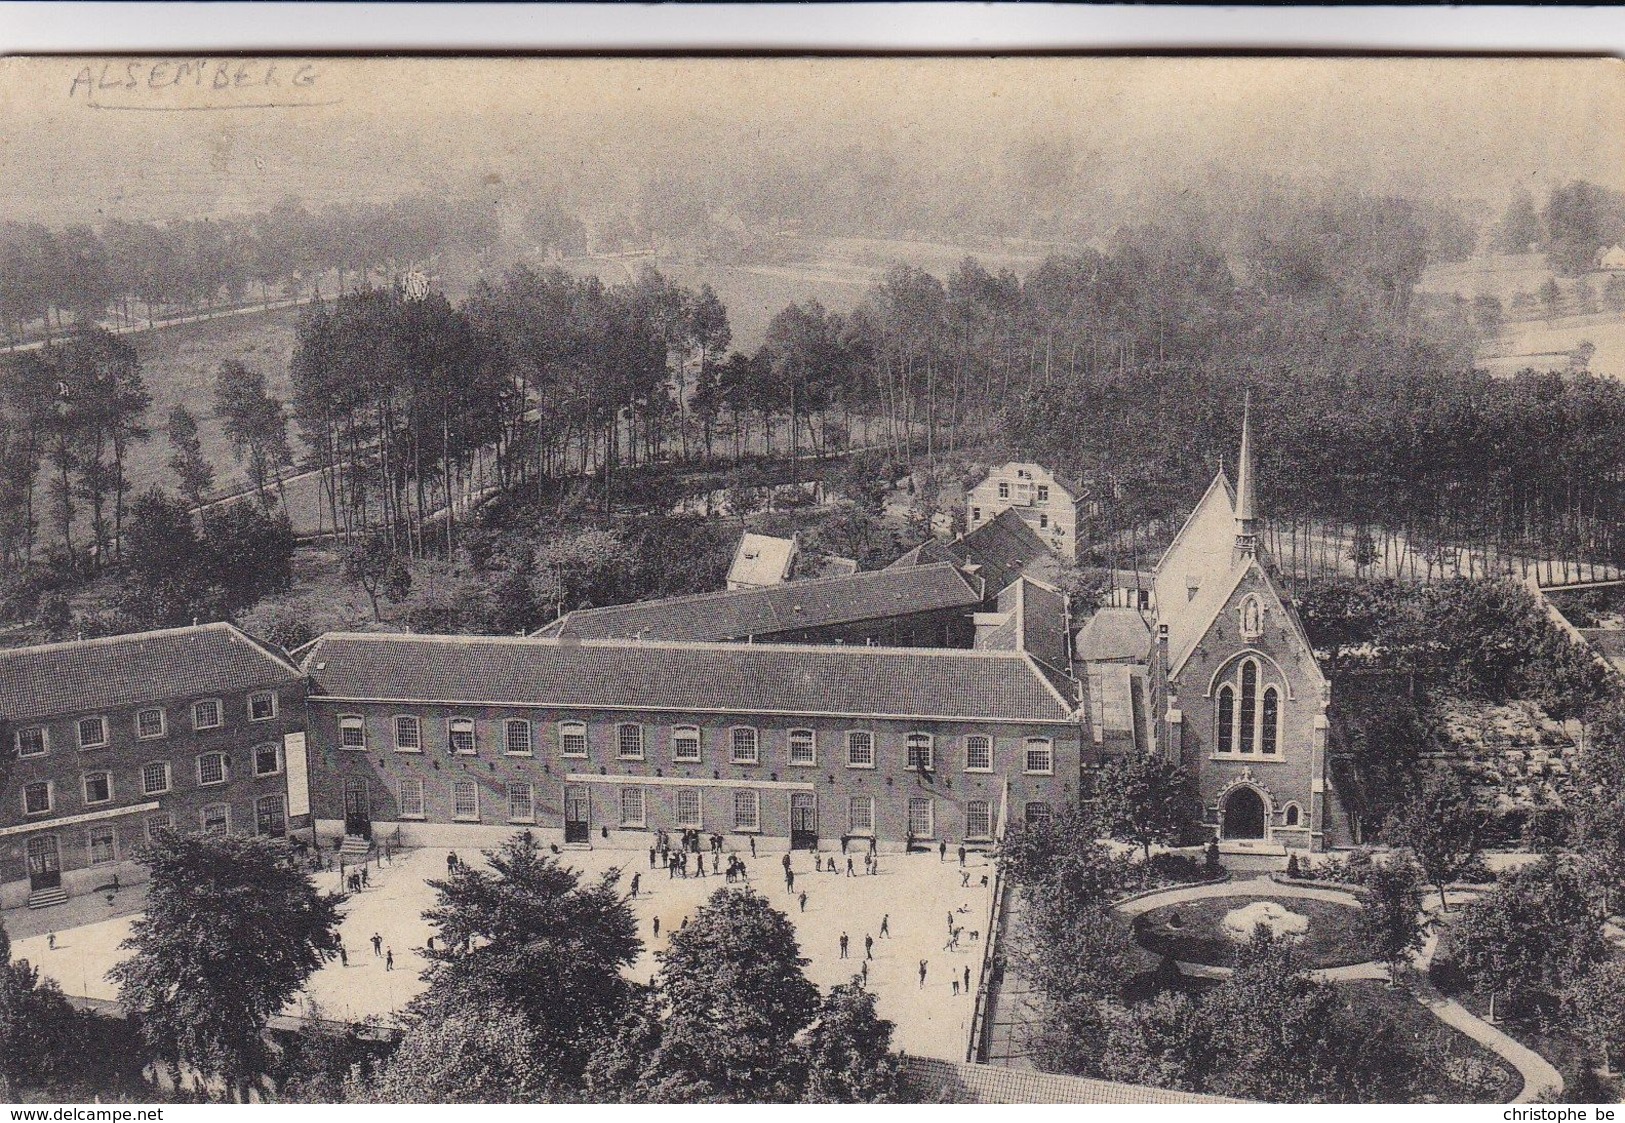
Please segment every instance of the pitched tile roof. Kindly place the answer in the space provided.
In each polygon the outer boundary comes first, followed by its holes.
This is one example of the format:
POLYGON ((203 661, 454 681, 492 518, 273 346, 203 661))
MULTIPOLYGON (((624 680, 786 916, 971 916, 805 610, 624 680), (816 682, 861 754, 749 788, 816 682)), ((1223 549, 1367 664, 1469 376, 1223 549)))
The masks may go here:
POLYGON ((117 710, 168 698, 226 694, 297 681, 302 672, 280 652, 223 622, 204 625, 5 650, 0 650, 0 721, 17 722, 117 710))
POLYGON ((978 566, 977 575, 983 578, 990 589, 1002 589, 1038 563, 1054 556, 1035 531, 1012 509, 1007 509, 992 519, 944 547, 965 564, 978 566))
POLYGON ((907 1080, 917 1094, 917 1102, 996 1104, 1190 1104, 1243 1102, 1207 1095, 1141 1085, 1135 1085, 987 1064, 963 1063, 931 1058, 908 1056, 903 1059, 907 1080))
POLYGON ((982 602, 982 585, 950 562, 908 568, 882 570, 755 589, 743 589, 662 599, 573 612, 538 631, 536 635, 586 639, 612 638, 699 641, 720 641, 762 638, 802 629, 894 617, 948 608, 970 609, 982 602))
POLYGON ((1076 656, 1079 661, 1143 661, 1149 656, 1151 645, 1151 631, 1145 616, 1137 609, 1126 607, 1104 607, 1095 612, 1077 635, 1076 656))
POLYGON ((1077 705, 1036 662, 1020 653, 853 646, 691 643, 336 633, 320 638, 303 664, 313 682, 311 697, 369 701, 428 701, 582 708, 909 717, 1034 722, 1069 722, 1077 705))
POLYGON ((885 569, 895 569, 908 568, 940 562, 957 562, 962 560, 936 539, 932 538, 911 549, 889 564, 885 569))

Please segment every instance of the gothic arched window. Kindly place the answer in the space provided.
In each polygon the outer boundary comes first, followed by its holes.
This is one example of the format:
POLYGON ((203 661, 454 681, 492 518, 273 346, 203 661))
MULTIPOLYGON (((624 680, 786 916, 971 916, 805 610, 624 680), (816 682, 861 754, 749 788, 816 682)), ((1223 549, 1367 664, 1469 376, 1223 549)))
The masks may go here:
POLYGON ((1249 754, 1254 752, 1256 733, 1258 663, 1250 659, 1244 662, 1241 669, 1240 710, 1240 753, 1249 754))
POLYGON ((1272 685, 1264 690, 1261 721, 1260 744, 1260 752, 1267 755, 1276 755, 1278 748, 1279 704, 1278 691, 1272 685))
POLYGON ((1226 684, 1218 691, 1217 720, 1217 752, 1221 754, 1231 754, 1234 750, 1234 689, 1226 684))

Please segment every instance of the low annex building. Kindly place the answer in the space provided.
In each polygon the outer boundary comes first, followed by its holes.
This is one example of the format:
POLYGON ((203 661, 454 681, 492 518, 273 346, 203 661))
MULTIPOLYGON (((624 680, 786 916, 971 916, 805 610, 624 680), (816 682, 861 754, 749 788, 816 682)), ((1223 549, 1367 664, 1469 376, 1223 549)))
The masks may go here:
POLYGON ((1086 733, 1074 682, 1022 652, 836 646, 336 634, 319 639, 307 653, 314 814, 319 832, 395 836, 408 843, 471 843, 482 825, 493 841, 522 824, 559 830, 565 843, 646 847, 652 831, 695 829, 743 846, 751 835, 789 841, 796 848, 837 849, 857 839, 894 851, 913 843, 990 844, 1011 816, 1033 820, 1078 797, 1086 733))
POLYGON ((144 867, 130 860, 155 829, 162 828, 282 836, 295 826, 308 826, 303 673, 281 652, 230 625, 220 623, 0 651, 0 731, 12 749, 0 799, 0 908, 47 904, 120 880, 123 885, 144 877, 144 867))

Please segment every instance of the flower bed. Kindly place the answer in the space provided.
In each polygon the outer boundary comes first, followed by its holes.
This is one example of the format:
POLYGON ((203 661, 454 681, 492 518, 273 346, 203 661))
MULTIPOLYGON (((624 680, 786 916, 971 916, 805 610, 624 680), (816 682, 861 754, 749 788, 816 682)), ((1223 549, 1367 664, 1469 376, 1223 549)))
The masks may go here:
POLYGON ((1370 950, 1360 942, 1355 931, 1356 906, 1310 898, 1251 895, 1217 897, 1163 906, 1136 917, 1133 924, 1135 938, 1146 950, 1185 962, 1221 967, 1235 966, 1238 941, 1223 925, 1226 915, 1259 902, 1273 902, 1289 912, 1308 917, 1308 931, 1296 942, 1306 968, 1319 968, 1350 965, 1370 960, 1370 950))

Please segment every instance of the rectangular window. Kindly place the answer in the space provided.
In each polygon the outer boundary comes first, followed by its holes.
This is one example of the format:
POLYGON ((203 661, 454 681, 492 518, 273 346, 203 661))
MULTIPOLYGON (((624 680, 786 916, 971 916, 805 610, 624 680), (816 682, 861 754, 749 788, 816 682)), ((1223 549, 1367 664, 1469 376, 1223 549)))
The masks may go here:
POLYGON ((874 742, 873 735, 866 731, 852 731, 847 734, 847 755, 849 768, 873 768, 875 763, 874 756, 874 742))
POLYGON ((915 731, 907 735, 907 767, 912 770, 932 771, 934 764, 934 748, 932 735, 915 731))
POLYGON ((464 718, 451 718, 448 724, 448 751, 455 755, 474 755, 477 749, 474 723, 472 719, 464 718))
POLYGON ((848 834, 863 835, 872 834, 874 829, 874 799, 868 796, 853 796, 849 798, 848 821, 848 834))
POLYGON ((800 766, 812 766, 816 764, 816 746, 815 735, 812 730, 800 729, 789 731, 789 764, 800 766))
POLYGON ((985 735, 972 735, 966 737, 965 744, 966 762, 965 767, 967 771, 992 771, 992 738, 985 735))
POLYGON ((620 793, 620 819, 622 828, 643 828, 646 821, 646 810, 645 793, 643 787, 624 787, 620 793))
POLYGON ((202 754, 198 759, 198 773, 200 785, 211 785, 224 783, 226 779, 227 763, 225 755, 217 753, 202 754))
POLYGON ((1027 738, 1025 745, 1025 772, 1033 774, 1051 774, 1053 770, 1053 753, 1051 741, 1047 738, 1027 738))
POLYGON ((760 830, 759 797, 757 791, 740 789, 733 792, 733 829, 737 832, 753 832, 760 830))
POLYGON ((209 805, 203 808, 200 814, 200 824, 203 834, 224 835, 230 834, 230 813, 229 806, 223 803, 209 805))
POLYGON ((699 828, 703 826, 701 792, 696 788, 683 787, 676 790, 676 825, 681 828, 699 828))
POLYGON ((966 805, 966 837, 973 839, 986 839, 991 837, 991 804, 984 800, 969 800, 966 805))
POLYGON ((159 708, 150 708, 137 711, 135 723, 137 736, 141 739, 152 739, 162 737, 165 732, 165 723, 163 710, 159 708))
POLYGON ((53 798, 52 785, 48 780, 28 784, 23 789, 23 805, 25 814, 45 814, 52 810, 53 798))
POLYGON ((479 810, 478 787, 473 780, 454 780, 451 785, 453 819, 461 821, 478 821, 480 816, 479 810))
POLYGON ((909 837, 916 839, 929 839, 935 837, 934 813, 934 803, 930 798, 910 797, 908 805, 908 817, 909 837))
POLYGON ((267 743, 257 746, 253 751, 254 772, 256 776, 263 776, 274 775, 281 771, 280 746, 274 743, 267 743))
POLYGON ((395 751, 408 752, 422 752, 421 722, 418 717, 410 715, 399 715, 394 718, 395 751))
POLYGON ((1049 487, 1046 485, 1038 485, 1036 489, 1037 501, 1040 503, 1046 503, 1049 498, 1049 487))
POLYGON ((505 722, 505 750, 508 755, 521 756, 532 756, 532 728, 529 720, 511 719, 505 722))
POLYGON ((355 715, 339 716, 339 745, 340 749, 365 750, 366 746, 365 728, 363 718, 355 715))
POLYGON ((111 773, 106 771, 85 773, 83 778, 84 800, 86 804, 99 804, 109 802, 112 798, 113 785, 111 773))
POLYGON ((972 507, 971 520, 974 523, 981 521, 981 509, 978 507, 972 507))
POLYGON ((585 757, 587 753, 587 733, 586 724, 579 722, 562 722, 559 726, 560 754, 565 757, 585 757))
POLYGON ((424 819, 423 781, 419 779, 407 778, 399 781, 399 813, 402 819, 424 819))
POLYGON ((277 713, 277 694, 268 691, 251 694, 249 700, 249 715, 251 721, 264 721, 273 719, 277 713))
POLYGON ((699 729, 694 726, 677 726, 673 732, 673 761, 683 763, 697 763, 701 761, 701 737, 699 729))
POLYGON ((106 718, 99 716, 80 719, 77 723, 78 740, 80 748, 85 749, 101 747, 107 745, 108 739, 106 718))
POLYGON ((33 757, 45 755, 48 750, 47 731, 42 727, 30 727, 17 730, 15 734, 16 751, 19 757, 33 757))
POLYGON ((221 726, 223 709, 220 700, 210 699, 196 702, 193 706, 193 722, 195 730, 208 730, 221 726))
POLYGON ((90 866, 111 864, 117 860, 115 832, 111 826, 98 826, 90 829, 87 833, 87 844, 90 866))
POLYGON ((734 727, 731 731, 731 762, 735 764, 755 764, 759 762, 758 731, 752 727, 734 727))
POLYGON ((1030 802, 1024 806, 1024 821, 1028 827, 1045 827, 1051 822, 1052 812, 1048 803, 1040 802, 1030 802))
POLYGON ((624 723, 617 726, 617 754, 620 759, 631 760, 644 760, 644 731, 641 725, 630 723, 624 723))
POLYGON ((532 784, 525 782, 510 782, 507 787, 508 807, 508 817, 510 822, 528 823, 535 821, 534 802, 534 789, 532 784))
POLYGON ((143 795, 158 795, 168 792, 171 787, 171 767, 168 761, 155 761, 144 765, 141 772, 143 795))
POLYGON ((1010 497, 1010 486, 1008 482, 1000 480, 998 484, 998 498, 1004 501, 1010 497))
POLYGON ((1041 529, 1047 529, 1049 526, 1049 517, 1047 513, 1041 513, 1039 516, 1039 525, 1041 529))
POLYGON ((162 833, 173 829, 173 817, 167 812, 161 812, 147 817, 144 822, 144 829, 145 839, 148 845, 154 845, 162 833))

